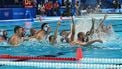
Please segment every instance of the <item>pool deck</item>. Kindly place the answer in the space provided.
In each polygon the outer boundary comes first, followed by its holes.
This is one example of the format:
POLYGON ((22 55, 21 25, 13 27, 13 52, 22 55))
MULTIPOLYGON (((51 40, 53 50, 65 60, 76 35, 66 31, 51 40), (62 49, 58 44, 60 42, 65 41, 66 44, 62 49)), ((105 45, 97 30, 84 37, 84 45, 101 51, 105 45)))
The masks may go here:
MULTIPOLYGON (((39 21, 38 22, 41 20, 42 22, 45 21, 53 21, 62 20, 60 19, 65 20, 70 20, 72 18, 70 17, 51 17, 41 16, 40 18, 39 14, 36 18, 33 18, 34 23, 35 22, 39 21)), ((105 14, 87 14, 89 15, 79 16, 74 16, 74 19, 82 19, 86 18, 89 19, 93 18, 100 19, 104 17, 104 15, 107 15, 105 14)), ((107 14, 108 18, 107 16, 107 19, 111 19, 122 20, 122 14, 107 14)), ((21 21, 24 20, 22 21, 31 20, 33 19, 13 19, 9 20, 0 20, 0 22, 5 21, 21 21)))

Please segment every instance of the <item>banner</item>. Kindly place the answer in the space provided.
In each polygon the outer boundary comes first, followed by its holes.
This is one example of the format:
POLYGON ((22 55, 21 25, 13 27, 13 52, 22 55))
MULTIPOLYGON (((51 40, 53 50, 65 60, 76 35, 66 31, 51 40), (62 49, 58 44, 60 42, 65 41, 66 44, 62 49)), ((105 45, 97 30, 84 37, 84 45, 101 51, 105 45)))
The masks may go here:
POLYGON ((0 8, 0 20, 14 19, 20 19, 31 18, 35 18, 36 16, 36 9, 34 8, 27 8, 29 9, 25 8, 0 8))
POLYGON ((12 17, 12 12, 11 8, 1 8, 0 11, 0 20, 11 19, 12 17))
POLYGON ((12 10, 13 14, 12 15, 12 19, 24 19, 25 17, 25 9, 21 8, 13 8, 12 10))

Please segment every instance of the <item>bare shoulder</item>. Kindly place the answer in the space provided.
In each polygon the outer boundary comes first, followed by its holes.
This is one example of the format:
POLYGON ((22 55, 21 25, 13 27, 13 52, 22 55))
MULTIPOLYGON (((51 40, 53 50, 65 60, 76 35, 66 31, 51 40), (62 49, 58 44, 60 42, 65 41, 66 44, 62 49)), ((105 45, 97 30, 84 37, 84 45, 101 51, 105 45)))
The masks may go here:
POLYGON ((39 30, 35 33, 38 34, 44 32, 44 30, 39 30))
POLYGON ((18 38, 16 37, 18 36, 14 35, 10 38, 10 42, 12 40, 16 40, 18 38))

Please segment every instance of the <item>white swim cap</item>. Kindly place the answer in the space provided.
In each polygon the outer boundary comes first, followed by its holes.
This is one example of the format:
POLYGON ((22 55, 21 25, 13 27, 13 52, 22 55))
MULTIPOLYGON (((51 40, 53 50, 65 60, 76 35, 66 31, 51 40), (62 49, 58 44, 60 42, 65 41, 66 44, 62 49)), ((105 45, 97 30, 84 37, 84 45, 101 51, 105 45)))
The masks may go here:
POLYGON ((3 36, 3 30, 1 28, 0 33, 0 35, 3 36))

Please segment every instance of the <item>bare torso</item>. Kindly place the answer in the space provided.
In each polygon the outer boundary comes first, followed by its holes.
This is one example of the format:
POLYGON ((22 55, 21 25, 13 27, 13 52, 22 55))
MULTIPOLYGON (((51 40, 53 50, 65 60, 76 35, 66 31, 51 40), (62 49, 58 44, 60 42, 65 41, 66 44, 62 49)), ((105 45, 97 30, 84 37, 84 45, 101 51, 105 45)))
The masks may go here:
POLYGON ((16 35, 14 35, 10 38, 9 43, 12 45, 17 46, 22 40, 20 37, 15 34, 16 35))
POLYGON ((45 35, 45 31, 43 30, 39 30, 34 36, 37 40, 41 40, 44 39, 45 35))

